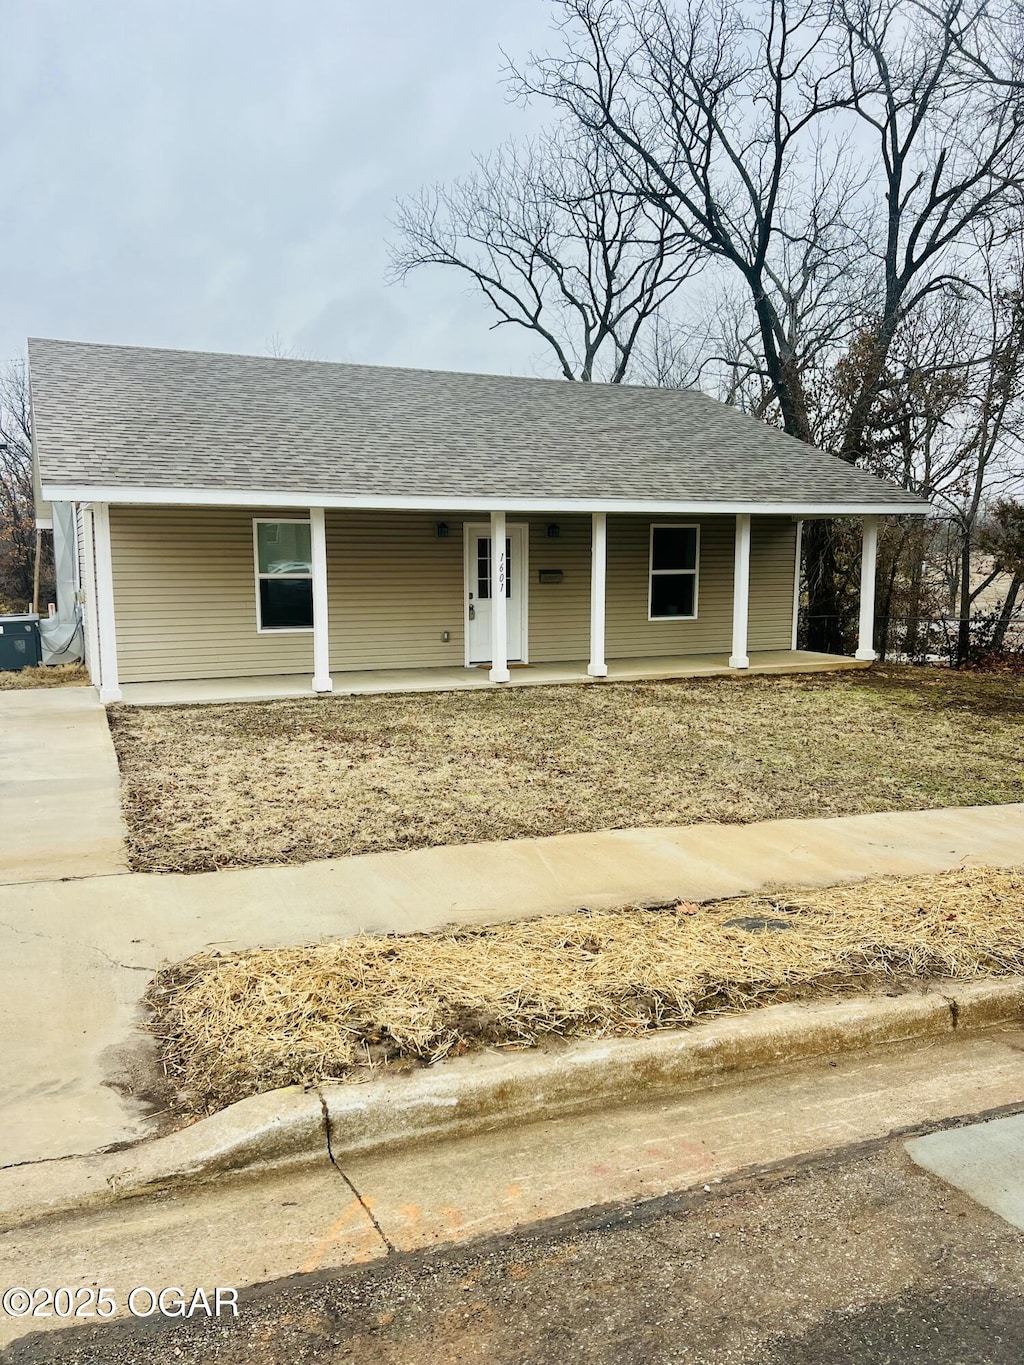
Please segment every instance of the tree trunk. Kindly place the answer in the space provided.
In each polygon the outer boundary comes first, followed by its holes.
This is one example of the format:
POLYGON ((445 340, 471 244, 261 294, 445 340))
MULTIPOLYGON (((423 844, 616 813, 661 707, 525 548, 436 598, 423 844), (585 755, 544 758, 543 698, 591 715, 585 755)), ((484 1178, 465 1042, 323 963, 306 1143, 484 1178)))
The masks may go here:
POLYGON ((1014 612, 1017 598, 1021 588, 1024 584, 1024 576, 1016 573, 1011 582, 992 636, 992 648, 994 652, 1002 651, 1005 641, 1006 634, 1014 612))
POLYGON ((971 550, 969 529, 965 529, 960 555, 960 599, 956 659, 957 665, 962 666, 967 663, 970 655, 971 567, 971 550))
POLYGON ((904 648, 909 657, 917 656, 919 647, 920 633, 920 616, 923 570, 921 553, 915 537, 911 535, 910 542, 915 559, 910 581, 908 599, 908 620, 904 648))
POLYGON ((833 522, 814 519, 805 523, 804 539, 808 597, 807 648, 822 653, 842 654, 845 647, 842 631, 837 589, 833 522))
POLYGON ((885 662, 890 644, 891 624, 890 616, 894 591, 899 565, 899 552, 893 556, 889 573, 886 575, 885 588, 879 605, 881 609, 876 620, 876 636, 878 640, 878 653, 879 661, 885 662))

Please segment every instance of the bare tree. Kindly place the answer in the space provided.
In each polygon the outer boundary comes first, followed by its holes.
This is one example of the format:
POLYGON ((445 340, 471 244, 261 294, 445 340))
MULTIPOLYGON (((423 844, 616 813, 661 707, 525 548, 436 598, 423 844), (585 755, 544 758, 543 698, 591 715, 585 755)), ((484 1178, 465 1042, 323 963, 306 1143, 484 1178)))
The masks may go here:
MULTIPOLYGON (((917 651, 915 616, 919 614, 937 561, 948 587, 942 611, 959 617, 956 657, 965 662, 970 648, 970 617, 977 602, 1002 572, 997 566, 978 581, 971 567, 982 523, 994 499, 1018 482, 1024 470, 1024 239, 998 242, 991 227, 976 233, 971 289, 935 291, 904 319, 892 341, 884 370, 875 377, 876 399, 861 435, 863 458, 874 470, 929 498, 936 510, 931 531, 921 537, 911 518, 892 527, 887 551, 892 583, 904 568, 907 580, 901 593, 909 618, 902 650, 913 656, 917 651), (932 561, 926 576, 924 560, 932 561)), ((873 364, 874 333, 869 330, 834 368, 819 402, 834 413, 840 430, 862 389, 865 370, 873 364)), ((889 610, 884 601, 879 623, 884 632, 889 610)))
POLYGON ((8 609, 27 610, 32 606, 40 588, 36 573, 42 573, 45 589, 50 590, 51 567, 48 546, 42 544, 36 530, 32 470, 30 403, 26 366, 22 360, 10 363, 0 376, 0 600, 8 609))
POLYGON ((989 0, 943 0, 933 7, 915 6, 908 22, 906 6, 895 0, 840 0, 838 15, 847 40, 849 89, 853 109, 875 140, 875 178, 881 193, 873 246, 882 286, 871 355, 850 410, 839 454, 852 461, 862 455, 862 441, 890 348, 902 323, 920 303, 938 290, 971 288, 976 234, 994 230, 1009 215, 1008 230, 1017 231, 1024 167, 1024 110, 1021 60, 1014 47, 1003 40, 1005 29, 989 0))
POLYGON ((796 256, 803 253, 803 270, 812 278, 828 261, 856 254, 860 238, 856 222, 848 222, 843 209, 856 201, 856 183, 844 138, 825 135, 822 117, 844 108, 835 84, 842 71, 842 55, 816 7, 789 8, 783 0, 772 0, 755 10, 737 0, 704 0, 677 10, 665 0, 554 0, 562 18, 563 48, 553 56, 535 58, 525 70, 513 73, 514 84, 524 95, 548 98, 567 120, 603 141, 625 181, 636 194, 670 217, 678 232, 705 257, 729 267, 745 284, 757 330, 760 366, 771 380, 786 431, 807 440, 810 436, 789 298, 779 294, 778 278, 791 275, 796 256))
POLYGON ((698 251, 674 228, 671 216, 626 185, 617 161, 599 139, 577 133, 544 137, 521 151, 511 144, 487 159, 479 159, 474 174, 449 186, 435 186, 399 204, 395 220, 400 239, 392 246, 392 274, 399 280, 426 264, 455 268, 474 282, 497 314, 496 327, 510 325, 531 331, 547 343, 564 379, 623 381, 644 328, 698 266, 698 251))
POLYGON ((703 254, 727 264, 745 282, 758 332, 761 366, 775 393, 784 428, 804 440, 812 435, 800 379, 806 351, 819 352, 863 307, 863 271, 875 311, 875 351, 849 415, 840 453, 853 460, 889 346, 903 317, 933 291, 962 278, 958 253, 976 225, 1019 203, 1024 156, 1024 106, 1005 96, 1005 84, 1020 85, 1012 51, 1004 42, 997 69, 983 55, 997 27, 987 0, 945 0, 936 8, 910 11, 897 0, 839 0, 834 4, 780 0, 704 0, 678 9, 668 0, 553 0, 561 14, 562 50, 511 74, 519 92, 548 99, 570 123, 603 140, 627 186, 672 219, 678 233, 703 254), (843 290, 822 288, 822 281, 847 284, 848 311, 835 316, 843 290), (858 127, 868 130, 875 146, 867 153, 858 127))
POLYGON ((972 583, 972 559, 981 517, 998 494, 1019 483, 1024 469, 1024 254, 1016 250, 1010 267, 1002 272, 992 260, 990 241, 985 256, 987 286, 978 321, 983 360, 972 372, 965 420, 950 461, 958 472, 951 489, 939 491, 960 534, 960 586, 957 660, 966 663, 971 649, 970 618, 974 601, 1001 570, 995 568, 988 579, 979 584, 972 583))
MULTIPOLYGON (((961 601, 979 521, 995 493, 1017 430, 1015 286, 995 279, 1020 236, 1024 191, 1024 20, 1015 0, 794 0, 553 0, 560 36, 552 50, 508 71, 509 86, 523 98, 547 101, 558 119, 551 140, 520 155, 509 148, 451 189, 436 189, 403 209, 396 274, 432 262, 467 271, 505 324, 527 327, 546 339, 567 378, 636 376, 657 384, 697 384, 790 432, 940 501, 955 540, 961 601), (678 310, 682 280, 702 267, 714 289, 678 310)), ((840 651, 855 585, 852 536, 833 522, 811 522, 804 534, 810 646, 840 651)), ((887 544, 890 596, 916 611, 925 590, 921 551, 930 537, 908 521, 887 544)))
POLYGON ((280 332, 274 331, 266 339, 264 343, 265 354, 276 359, 307 360, 313 360, 317 358, 314 354, 292 342, 287 341, 280 332))
MULTIPOLYGON (((815 440, 808 372, 834 361, 855 330, 860 347, 859 381, 839 429, 832 421, 828 447, 852 462, 866 459, 865 439, 895 337, 906 320, 935 293, 968 287, 973 235, 980 225, 999 222, 1020 205, 1024 152, 1020 61, 987 0, 950 0, 909 9, 898 0, 761 0, 699 0, 678 10, 667 0, 554 0, 561 15, 562 46, 554 55, 536 57, 511 78, 521 94, 548 99, 569 123, 601 138, 630 189, 669 217, 680 236, 743 282, 752 322, 735 357, 762 392, 755 404, 801 440, 815 440)), ((815 648, 839 648, 837 590, 827 523, 808 526, 808 582, 815 648)))

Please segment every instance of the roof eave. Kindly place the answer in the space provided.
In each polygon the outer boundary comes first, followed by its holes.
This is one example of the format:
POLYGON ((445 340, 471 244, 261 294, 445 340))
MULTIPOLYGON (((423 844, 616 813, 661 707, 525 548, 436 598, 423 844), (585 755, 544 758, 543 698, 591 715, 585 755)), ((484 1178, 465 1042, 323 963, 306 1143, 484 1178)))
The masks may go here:
POLYGON ((331 509, 404 510, 447 510, 451 511, 561 514, 599 512, 670 514, 737 514, 823 516, 922 514, 931 509, 922 499, 898 501, 879 498, 847 501, 807 500, 732 499, 594 498, 556 496, 458 496, 441 493, 425 495, 359 494, 329 494, 309 489, 285 492, 254 489, 237 489, 60 484, 43 482, 42 493, 49 502, 93 502, 130 505, 221 506, 293 509, 315 506, 331 509))

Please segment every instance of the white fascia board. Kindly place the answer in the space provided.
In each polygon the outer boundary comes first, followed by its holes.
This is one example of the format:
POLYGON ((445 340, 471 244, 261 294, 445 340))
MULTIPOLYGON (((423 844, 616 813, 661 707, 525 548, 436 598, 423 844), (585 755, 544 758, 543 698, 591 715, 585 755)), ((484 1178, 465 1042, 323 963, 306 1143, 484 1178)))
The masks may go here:
POLYGON ((708 500, 696 501, 619 498, 513 497, 429 495, 386 495, 328 494, 306 491, 282 493, 255 489, 214 489, 161 487, 65 485, 43 484, 42 495, 51 501, 75 501, 130 505, 219 506, 269 508, 307 508, 396 510, 465 511, 483 515, 493 511, 548 514, 607 512, 657 514, 712 514, 801 515, 806 517, 922 514, 930 509, 927 503, 907 504, 883 502, 833 503, 708 500))

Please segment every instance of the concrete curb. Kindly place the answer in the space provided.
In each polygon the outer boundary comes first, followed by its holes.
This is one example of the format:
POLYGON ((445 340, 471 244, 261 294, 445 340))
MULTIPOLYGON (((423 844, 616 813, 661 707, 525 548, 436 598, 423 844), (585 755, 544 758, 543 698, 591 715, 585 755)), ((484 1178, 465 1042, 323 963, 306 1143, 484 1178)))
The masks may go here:
POLYGON ((570 1044, 556 1050, 475 1055, 405 1075, 389 1075, 363 1084, 331 1085, 314 1092, 292 1087, 249 1098, 175 1133, 112 1152, 0 1169, 0 1231, 56 1214, 95 1208, 126 1198, 195 1185, 229 1173, 253 1173, 332 1158, 338 1164, 351 1157, 615 1105, 690 1092, 740 1072, 997 1025, 1024 1018, 1024 977, 966 984, 938 983, 904 994, 771 1006, 637 1039, 613 1039, 570 1044))
POLYGON ((125 1198, 198 1183, 232 1171, 275 1167, 326 1156, 325 1113, 318 1094, 291 1087, 248 1098, 218 1113, 168 1135, 107 1152, 24 1164, 0 1170, 0 1231, 53 1214, 99 1207, 125 1198))
POLYGON ((773 1006, 707 1021, 688 1029, 573 1044, 555 1051, 511 1052, 464 1057, 406 1078, 391 1077, 366 1085, 332 1085, 322 1091, 329 1115, 332 1154, 336 1160, 429 1140, 458 1137, 502 1127, 692 1091, 739 1072, 993 1025, 1024 1016, 1024 979, 1008 981, 934 985, 920 991, 891 997, 868 996, 773 1006))

